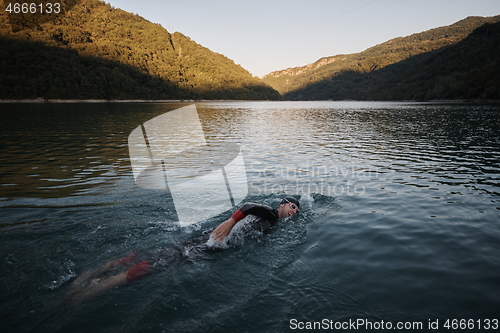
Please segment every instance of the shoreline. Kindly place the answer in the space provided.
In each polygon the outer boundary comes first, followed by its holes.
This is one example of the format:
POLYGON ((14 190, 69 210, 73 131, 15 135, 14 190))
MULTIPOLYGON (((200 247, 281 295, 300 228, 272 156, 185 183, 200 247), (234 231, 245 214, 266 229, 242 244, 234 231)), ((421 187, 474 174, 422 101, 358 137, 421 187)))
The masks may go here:
POLYGON ((170 103, 191 102, 195 102, 195 100, 133 100, 120 100, 94 99, 51 99, 37 98, 35 99, 0 99, 0 103, 170 103))
MULTIPOLYGON (((157 100, 129 99, 125 100, 111 99, 51 99, 37 98, 35 99, 0 99, 0 104, 17 103, 97 103, 184 103, 207 102, 256 102, 261 101, 268 102, 272 100, 201 100, 187 99, 165 100, 157 100)), ((316 100, 311 101, 309 100, 299 101, 275 100, 282 102, 327 102, 325 101, 334 102, 396 102, 431 103, 500 103, 500 100, 469 100, 457 99, 455 100, 430 100, 426 101, 412 100, 394 100, 390 101, 368 100, 316 100)))
POLYGON ((272 100, 217 100, 189 99, 167 100, 145 100, 139 99, 137 100, 133 99, 127 100, 109 99, 111 100, 103 99, 48 99, 39 98, 35 99, 0 99, 0 104, 3 103, 184 103, 207 102, 244 102, 242 101, 250 102, 263 101, 267 102, 272 100))

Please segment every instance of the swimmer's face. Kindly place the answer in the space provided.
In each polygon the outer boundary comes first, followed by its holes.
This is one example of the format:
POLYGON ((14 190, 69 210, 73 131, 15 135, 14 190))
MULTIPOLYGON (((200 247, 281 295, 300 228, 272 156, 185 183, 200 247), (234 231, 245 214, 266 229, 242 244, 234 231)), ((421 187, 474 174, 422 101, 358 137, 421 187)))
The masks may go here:
POLYGON ((286 204, 281 204, 278 210, 278 212, 279 218, 288 217, 290 217, 294 215, 298 212, 299 209, 298 208, 295 204, 291 203, 284 203, 286 204))

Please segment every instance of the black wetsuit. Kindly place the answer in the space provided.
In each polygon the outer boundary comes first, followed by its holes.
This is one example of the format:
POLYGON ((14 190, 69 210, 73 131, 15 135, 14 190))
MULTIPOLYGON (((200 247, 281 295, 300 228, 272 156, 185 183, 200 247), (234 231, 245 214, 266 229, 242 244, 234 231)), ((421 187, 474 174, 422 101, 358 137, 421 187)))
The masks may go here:
MULTIPOLYGON (((205 257, 209 254, 221 251, 224 248, 210 246, 207 244, 213 229, 204 232, 201 236, 190 239, 179 245, 166 248, 162 248, 146 252, 133 252, 118 261, 121 265, 128 265, 135 264, 128 270, 127 277, 127 281, 131 282, 140 279, 149 274, 154 270, 167 268, 173 264, 181 262, 185 260, 193 260, 199 257, 205 257)), ((255 231, 262 233, 268 230, 278 222, 278 211, 269 206, 253 203, 244 203, 231 217, 237 222, 249 215, 253 215, 257 217, 248 221, 242 228, 243 237, 250 237, 255 235, 255 231)))

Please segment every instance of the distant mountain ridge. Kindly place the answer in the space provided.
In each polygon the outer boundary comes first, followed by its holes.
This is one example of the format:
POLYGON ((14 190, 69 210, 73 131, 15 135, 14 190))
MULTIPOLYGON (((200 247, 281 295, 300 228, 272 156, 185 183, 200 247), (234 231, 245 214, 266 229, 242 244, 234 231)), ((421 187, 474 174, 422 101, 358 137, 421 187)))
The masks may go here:
POLYGON ((279 93, 225 56, 211 51, 178 32, 172 34, 158 24, 154 24, 137 15, 129 13, 98 0, 81 0, 75 5, 75 0, 61 0, 75 7, 49 22, 43 22, 38 18, 32 22, 18 20, 15 27, 11 25, 12 17, 7 17, 4 7, 0 13, 0 98, 7 99, 35 98, 66 99, 242 99, 271 100, 280 99, 279 93))
MULTIPOLYGON (((402 75, 403 63, 408 67, 416 66, 423 60, 439 50, 443 50, 462 41, 477 28, 485 24, 500 22, 500 16, 492 17, 469 17, 449 26, 442 27, 404 37, 396 38, 368 49, 360 53, 321 58, 314 63, 304 66, 273 72, 263 77, 264 81, 279 91, 286 100, 349 99, 370 100, 393 99, 411 99, 448 98, 452 99, 463 98, 493 98, 493 87, 487 95, 484 90, 482 94, 476 93, 469 96, 463 91, 456 94, 430 94, 429 91, 434 89, 433 82, 428 82, 426 87, 420 85, 418 93, 410 90, 403 93, 399 85, 410 77, 417 77, 410 69, 403 67, 406 74, 402 75), (395 87, 387 86, 390 81, 395 87)), ((483 61, 494 62, 495 56, 494 51, 490 58, 483 61)), ((482 43, 491 43, 495 38, 490 34, 490 40, 482 43)), ((425 75, 420 75, 421 80, 425 80, 425 75)), ((464 52, 465 48, 461 48, 459 52, 464 52)))

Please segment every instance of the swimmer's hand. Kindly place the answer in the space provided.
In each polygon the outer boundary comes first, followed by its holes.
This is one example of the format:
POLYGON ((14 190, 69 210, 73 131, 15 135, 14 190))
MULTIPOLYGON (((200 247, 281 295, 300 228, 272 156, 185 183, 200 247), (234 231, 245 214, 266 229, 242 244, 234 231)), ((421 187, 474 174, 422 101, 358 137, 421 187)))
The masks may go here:
POLYGON ((236 222, 233 218, 229 218, 229 219, 222 223, 212 232, 211 236, 215 241, 219 242, 223 240, 226 236, 228 236, 232 229, 236 223, 236 222))

